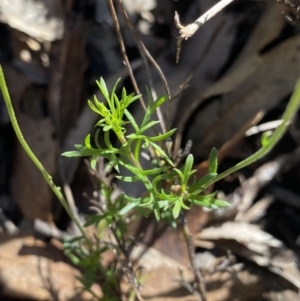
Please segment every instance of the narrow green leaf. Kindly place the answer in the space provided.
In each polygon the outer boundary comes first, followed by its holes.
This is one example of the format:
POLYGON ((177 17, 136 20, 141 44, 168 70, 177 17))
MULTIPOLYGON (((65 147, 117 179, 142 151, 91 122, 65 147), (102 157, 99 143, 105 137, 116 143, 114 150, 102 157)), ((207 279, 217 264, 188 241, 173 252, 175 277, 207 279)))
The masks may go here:
POLYGON ((161 122, 159 121, 150 121, 150 122, 146 124, 146 125, 141 128, 140 127, 139 134, 141 134, 150 128, 159 123, 161 122))
POLYGON ((218 208, 223 207, 230 207, 231 205, 229 202, 222 200, 217 199, 213 199, 212 204, 216 205, 218 208))
POLYGON ((101 127, 98 127, 96 130, 94 138, 94 143, 96 144, 96 148, 98 149, 102 149, 102 148, 99 141, 99 136, 101 131, 101 127))
POLYGON ((184 183, 184 176, 181 170, 180 170, 176 168, 172 169, 179 175, 181 182, 182 183, 184 183))
MULTIPOLYGON (((125 87, 123 87, 122 90, 122 102, 125 102, 127 97, 127 93, 125 87)), ((126 108, 126 105, 125 106, 126 108)))
POLYGON ((110 162, 117 172, 120 173, 119 166, 119 160, 115 154, 116 153, 112 153, 110 162))
POLYGON ((91 158, 90 165, 93 170, 96 170, 97 159, 98 157, 97 156, 94 156, 91 158))
POLYGON ((103 127, 103 131, 106 132, 112 129, 113 128, 112 125, 107 125, 103 127))
POLYGON ((102 114, 90 100, 88 100, 88 104, 91 109, 92 110, 99 115, 103 116, 102 115, 102 114))
POLYGON ((153 100, 151 92, 150 92, 148 87, 146 86, 147 97, 148 103, 143 120, 141 124, 141 127, 145 126, 148 122, 150 118, 151 112, 151 107, 153 103, 153 100))
POLYGON ((103 102, 99 102, 95 94, 94 97, 94 103, 97 109, 98 109, 101 116, 106 117, 111 115, 110 110, 105 106, 103 102))
POLYGON ((211 198, 206 196, 200 195, 202 196, 198 195, 197 196, 193 196, 189 199, 188 200, 197 205, 203 207, 210 208, 211 200, 211 198))
POLYGON ((216 177, 218 175, 215 173, 213 174, 211 173, 204 176, 198 181, 194 182, 189 188, 189 193, 195 194, 196 195, 200 193, 204 189, 203 186, 205 184, 209 181, 216 177))
POLYGON ((108 149, 112 150, 113 148, 113 147, 110 141, 110 131, 105 131, 104 134, 104 140, 106 145, 108 149))
POLYGON ((140 169, 133 166, 122 161, 119 161, 119 164, 127 169, 137 176, 141 179, 145 178, 144 177, 143 174, 142 174, 140 169))
POLYGON ((215 147, 213 148, 212 149, 210 153, 209 160, 209 173, 213 173, 211 174, 217 173, 218 163, 218 153, 216 148, 215 147))
POLYGON ((86 149, 86 147, 80 144, 75 144, 74 147, 78 150, 80 151, 86 149))
POLYGON ((117 116, 121 116, 120 102, 116 94, 111 94, 111 101, 109 105, 110 109, 112 115, 117 116))
POLYGON ((175 204, 172 210, 172 214, 174 219, 177 219, 179 217, 181 209, 181 203, 179 199, 175 204))
POLYGON ((160 212, 158 208, 156 208, 154 209, 154 213, 157 223, 160 219, 160 212))
POLYGON ((137 133, 133 133, 126 136, 127 139, 135 140, 138 139, 142 139, 147 136, 142 136, 135 134, 137 133))
POLYGON ((158 201, 158 204, 159 208, 163 209, 167 209, 169 204, 169 201, 167 200, 160 200, 162 201, 158 201))
POLYGON ((191 154, 189 154, 185 162, 184 168, 183 171, 183 183, 186 185, 190 176, 192 169, 194 161, 193 155, 191 154))
POLYGON ((147 107, 145 113, 143 120, 141 124, 141 127, 145 126, 149 121, 150 117, 150 107, 147 107))
POLYGON ((95 156, 99 156, 103 155, 103 151, 101 150, 93 149, 89 149, 83 146, 81 148, 76 151, 72 151, 63 153, 62 155, 68 157, 84 157, 95 156))
POLYGON ((61 154, 61 155, 65 157, 82 157, 82 155, 80 151, 68 151, 61 154))
POLYGON ((167 96, 162 96, 156 100, 153 104, 150 109, 150 114, 153 114, 157 108, 163 104, 168 98, 167 96))
POLYGON ((103 129, 104 125, 103 124, 105 123, 105 119, 101 119, 98 121, 97 122, 95 125, 95 127, 102 127, 103 129))
MULTIPOLYGON (((144 137, 143 140, 144 138, 144 143, 142 144, 142 148, 146 149, 147 148, 149 147, 149 143, 150 143, 146 136, 142 136, 144 137)), ((140 137, 139 135, 139 139, 142 139, 140 137)))
POLYGON ((155 142, 159 141, 166 140, 172 136, 177 129, 175 129, 177 128, 173 129, 163 134, 156 136, 152 137, 148 137, 149 141, 155 142))
POLYGON ((226 207, 230 206, 230 203, 227 202, 222 200, 215 199, 216 191, 215 193, 208 195, 202 195, 192 196, 190 200, 191 201, 200 206, 205 207, 212 209, 217 209, 220 207, 226 207))
POLYGON ((74 246, 74 244, 79 242, 84 239, 83 236, 78 236, 71 238, 67 238, 63 239, 63 245, 67 247, 70 246, 72 246, 70 247, 74 246))
POLYGON ((162 198, 160 199, 164 199, 168 201, 168 203, 175 203, 177 201, 178 197, 177 195, 169 194, 165 193, 165 192, 162 188, 161 190, 161 194, 162 198))
POLYGON ((164 180, 168 179, 168 175, 164 174, 162 175, 160 175, 154 178, 152 182, 152 187, 153 191, 155 194, 155 196, 159 197, 161 199, 165 199, 165 196, 161 194, 159 190, 161 189, 161 185, 159 185, 160 182, 164 180))
POLYGON ((128 176, 115 176, 116 178, 122 181, 131 183, 134 182, 141 180, 138 178, 140 177, 134 176, 132 177, 128 176))
POLYGON ((153 208, 153 199, 152 201, 149 197, 146 202, 140 204, 139 207, 150 209, 152 210, 153 208))
POLYGON ((94 148, 91 146, 90 139, 90 134, 88 134, 85 138, 84 142, 85 146, 89 149, 90 149, 94 148))
POLYGON ((64 253, 71 261, 74 265, 79 265, 81 261, 77 256, 73 254, 71 250, 65 250, 64 253))
POLYGON ((131 94, 126 97, 125 108, 126 108, 132 103, 138 99, 142 96, 141 94, 137 95, 133 95, 135 94, 133 93, 131 94))
POLYGON ((143 172, 141 173, 148 176, 151 175, 159 174, 166 171, 166 170, 170 168, 169 166, 162 166, 164 167, 155 168, 147 170, 140 171, 143 172))
POLYGON ((137 140, 134 147, 134 156, 137 162, 140 162, 140 152, 141 144, 141 140, 137 140))
POLYGON ((143 198, 140 197, 138 198, 131 197, 127 195, 123 192, 121 195, 122 198, 126 201, 132 203, 132 202, 135 203, 141 203, 143 199, 143 198))
POLYGON ((111 97, 113 97, 115 94, 116 88, 121 79, 122 78, 118 78, 114 85, 111 93, 111 97))
POLYGON ((126 111, 124 112, 126 116, 136 132, 139 132, 140 130, 134 118, 128 110, 124 110, 126 111))
POLYGON ((263 147, 267 147, 269 144, 270 139, 269 139, 272 135, 272 131, 267 131, 263 132, 263 133, 261 137, 261 143, 263 147))
POLYGON ((133 203, 128 203, 125 207, 121 209, 119 213, 120 215, 124 215, 130 211, 135 208, 140 204, 136 202, 131 202, 133 203))
POLYGON ((89 217, 86 222, 85 221, 84 227, 87 227, 94 224, 97 225, 98 225, 98 224, 101 220, 105 218, 105 216, 103 215, 96 215, 89 217))
POLYGON ((172 161, 160 147, 156 144, 150 141, 149 142, 149 143, 154 149, 158 151, 159 155, 163 158, 172 166, 174 166, 174 163, 172 161))
POLYGON ((103 78, 101 76, 100 81, 96 81, 97 84, 103 95, 109 104, 110 100, 109 97, 109 93, 105 82, 103 78))
POLYGON ((190 210, 190 207, 189 207, 185 204, 183 200, 182 199, 181 206, 182 208, 186 210, 190 210))
POLYGON ((194 195, 193 194, 192 199, 201 201, 210 203, 214 197, 216 193, 211 193, 213 194, 203 195, 194 195))

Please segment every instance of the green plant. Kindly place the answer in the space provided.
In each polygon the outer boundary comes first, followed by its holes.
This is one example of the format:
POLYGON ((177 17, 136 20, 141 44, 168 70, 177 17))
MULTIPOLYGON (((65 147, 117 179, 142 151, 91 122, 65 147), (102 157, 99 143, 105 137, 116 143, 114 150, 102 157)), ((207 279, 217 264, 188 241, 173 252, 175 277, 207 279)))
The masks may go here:
MULTIPOLYGON (((161 97, 154 101, 148 92, 148 104, 142 122, 138 125, 128 109, 129 105, 138 99, 138 95, 131 94, 127 95, 125 88, 122 89, 121 100, 115 92, 119 79, 109 94, 103 78, 97 83, 106 101, 106 105, 95 97, 93 102, 88 102, 91 109, 101 117, 95 126, 97 128, 95 137, 89 135, 85 138, 84 145, 76 145, 76 150, 62 154, 69 157, 91 157, 91 167, 95 169, 99 157, 105 158, 109 167, 117 172, 117 178, 132 185, 137 181, 141 181, 144 185, 146 193, 143 197, 134 198, 123 193, 117 199, 112 200, 112 185, 102 178, 101 195, 105 197, 105 209, 99 204, 100 212, 89 218, 85 226, 103 222, 112 229, 120 251, 127 257, 127 267, 129 262, 129 254, 126 247, 126 224, 124 215, 133 209, 143 215, 153 213, 158 221, 161 217, 167 218, 176 226, 178 217, 182 214, 182 210, 188 210, 194 205, 216 209, 229 205, 229 203, 215 198, 216 192, 205 196, 204 192, 209 185, 250 164, 268 153, 282 136, 298 108, 300 101, 300 82, 299 82, 283 116, 283 123, 270 135, 262 135, 262 147, 253 155, 226 171, 218 175, 217 170, 218 164, 217 151, 214 147, 210 153, 208 174, 198 180, 194 176, 193 164, 194 160, 192 154, 188 155, 182 167, 175 166, 175 157, 166 145, 166 141, 173 135, 176 129, 154 136, 149 136, 147 131, 155 126, 158 122, 153 119, 156 109, 166 101, 166 97, 161 97), (155 157, 153 168, 148 170, 143 169, 140 161, 141 151, 147 149, 155 157), (119 147, 113 146, 110 139, 112 131, 119 140, 119 147), (133 175, 129 176, 121 175, 120 166, 128 170, 133 175), (104 145, 99 145, 99 133, 104 134, 104 145), (131 126, 132 134, 126 134, 125 126, 131 126)), ((198 271, 194 269, 201 298, 205 300, 204 286, 198 271)), ((186 226, 181 226, 188 245, 192 243, 192 238, 186 226)))
POLYGON ((105 82, 102 78, 97 83, 108 105, 106 105, 95 97, 93 102, 88 102, 91 109, 102 117, 96 124, 97 129, 95 140, 96 148, 91 145, 91 134, 86 137, 83 145, 76 145, 77 150, 62 154, 69 157, 86 156, 91 157, 91 165, 94 169, 98 157, 102 156, 108 160, 108 165, 113 167, 118 173, 117 178, 123 181, 133 183, 137 181, 142 181, 147 192, 145 196, 136 198, 123 194, 126 204, 118 213, 122 215, 133 209, 145 208, 150 212, 154 212, 156 219, 159 220, 162 214, 172 211, 172 217, 176 220, 182 211, 190 209, 193 204, 214 209, 230 205, 226 202, 215 198, 215 193, 208 195, 201 195, 207 182, 217 176, 217 150, 213 148, 210 155, 209 164, 209 173, 198 181, 193 175, 197 171, 192 169, 194 160, 190 153, 187 158, 183 167, 177 169, 169 154, 163 148, 164 142, 173 135, 176 129, 154 136, 150 136, 145 132, 154 127, 159 121, 151 120, 157 108, 167 100, 165 96, 158 98, 155 103, 148 92, 148 104, 142 122, 138 125, 128 109, 129 105, 141 96, 132 94, 128 95, 124 87, 120 100, 115 92, 119 79, 116 83, 111 93, 108 92, 105 82), (141 149, 150 149, 159 159, 159 164, 148 170, 143 169, 140 160, 141 149), (113 131, 120 143, 120 147, 114 147, 109 139, 113 131), (98 135, 103 129, 105 145, 101 146, 98 142, 98 135), (121 175, 119 165, 128 170, 133 175, 129 176, 121 175), (126 135, 125 124, 130 124, 133 134, 126 135))
MULTIPOLYGON (((209 158, 209 170, 207 175, 200 179, 195 178, 193 167, 194 159, 190 153, 180 168, 173 162, 179 162, 166 144, 175 132, 175 128, 165 133, 150 136, 147 132, 160 122, 153 120, 154 113, 168 98, 161 97, 154 101, 148 92, 148 102, 142 122, 139 126, 129 111, 129 106, 141 96, 130 94, 123 88, 120 100, 115 92, 119 79, 114 86, 110 94, 102 77, 97 83, 104 97, 106 104, 95 98, 93 102, 88 102, 91 109, 101 117, 96 124, 96 136, 87 135, 83 145, 76 145, 76 150, 62 154, 71 157, 90 157, 91 168, 99 170, 100 165, 101 172, 96 173, 101 183, 99 194, 103 201, 95 203, 97 213, 89 217, 84 226, 96 225, 98 232, 95 237, 89 237, 81 224, 71 210, 59 187, 54 184, 51 177, 33 153, 26 142, 18 125, 5 81, 3 72, 0 65, 0 86, 13 127, 20 142, 28 155, 36 165, 59 200, 81 232, 80 236, 65 242, 65 252, 74 263, 82 267, 83 271, 83 277, 79 279, 86 291, 90 291, 95 298, 99 299, 91 289, 92 283, 97 280, 101 281, 104 296, 101 300, 118 300, 121 293, 119 277, 127 276, 137 298, 141 301, 134 271, 129 258, 134 243, 126 238, 127 225, 126 214, 133 209, 140 214, 147 215, 153 212, 157 220, 163 217, 170 219, 175 226, 178 218, 185 211, 196 205, 214 209, 230 205, 226 202, 215 198, 216 193, 204 195, 206 188, 217 181, 259 159, 269 152, 283 135, 299 107, 300 103, 300 79, 296 85, 294 92, 284 113, 282 124, 270 135, 262 137, 262 147, 253 155, 219 175, 217 173, 217 150, 212 148, 209 158), (122 193, 114 197, 114 186, 111 179, 108 175, 111 169, 115 170, 117 179, 133 184, 137 181, 141 181, 144 185, 146 193, 137 199, 122 193), (117 262, 115 266, 105 267, 101 262, 102 255, 108 248, 112 248, 117 255, 117 262), (140 158, 142 150, 147 150, 153 154, 154 161, 153 169, 144 169, 141 164, 140 158), (101 240, 102 234, 104 228, 109 228, 113 234, 114 240, 109 242, 101 240), (111 134, 114 133, 119 141, 118 147, 111 143, 111 134), (121 167, 126 169, 132 174, 129 176, 122 175, 121 167), (104 134, 104 143, 100 144, 100 133, 104 134), (132 134, 126 134, 127 127, 131 127, 132 134), (100 164, 103 157, 107 162, 106 166, 100 164)), ((191 241, 191 235, 186 230, 187 241, 191 241)))

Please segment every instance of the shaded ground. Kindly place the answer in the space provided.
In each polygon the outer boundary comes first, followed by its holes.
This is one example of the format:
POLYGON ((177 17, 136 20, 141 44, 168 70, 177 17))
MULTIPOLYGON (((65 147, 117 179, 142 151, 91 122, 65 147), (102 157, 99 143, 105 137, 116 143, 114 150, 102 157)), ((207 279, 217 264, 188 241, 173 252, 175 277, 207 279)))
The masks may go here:
MULTIPOLYGON (((219 148, 220 171, 225 170, 253 153, 260 147, 264 124, 274 129, 272 122, 280 119, 298 77, 300 68, 300 37, 295 18, 287 22, 282 12, 288 8, 275 1, 238 1, 230 5, 202 27, 190 40, 183 42, 179 64, 175 64, 177 30, 173 22, 174 12, 178 11, 182 23, 188 24, 218 1, 179 1, 137 2, 128 0, 123 2, 144 43, 163 70, 173 96, 181 84, 193 73, 189 86, 172 103, 171 124, 178 129, 174 140, 175 148, 184 147, 189 139, 194 143, 191 150, 196 159, 197 177, 206 173, 206 160, 212 147, 219 148)), ((67 191, 71 188, 76 205, 81 215, 89 213, 90 200, 82 194, 91 195, 96 188, 84 161, 61 158, 60 154, 81 142, 93 127, 96 118, 87 108, 86 100, 96 93, 95 80, 103 75, 110 88, 120 76, 128 91, 132 88, 121 54, 108 6, 104 1, 73 1, 62 4, 58 1, 22 1, 0 1, 0 60, 3 67, 19 122, 26 139, 55 181, 67 191)), ((228 200, 232 207, 216 211, 210 211, 194 208, 187 213, 187 222, 194 236, 196 250, 195 265, 201 270, 206 282, 208 301, 243 300, 298 300, 300 284, 299 256, 300 248, 300 168, 300 141, 299 116, 297 116, 284 137, 270 154, 258 162, 218 183, 215 187, 219 192, 219 198, 228 200)), ((0 219, 1 225, 0 246, 0 298, 15 298, 33 300, 84 300, 88 298, 75 290, 80 285, 75 278, 80 272, 63 256, 61 238, 75 234, 69 220, 42 177, 27 157, 14 137, 3 102, 0 102, 0 219)), ((198 300, 190 293, 193 276, 189 267, 188 253, 180 232, 166 225, 157 224, 150 218, 132 226, 131 233, 143 233, 131 257, 144 267, 146 275, 141 293, 146 300, 198 300)), ((120 17, 121 27, 129 58, 132 63, 136 79, 141 89, 149 82, 138 48, 124 20, 120 17)), ((151 67, 153 86, 158 96, 166 93, 156 70, 151 67)), ((137 196, 143 194, 143 187, 121 187, 137 196)), ((137 121, 141 116, 141 109, 137 106, 131 109, 137 121)), ((94 289, 100 291, 101 283, 94 283, 94 289)), ((165 107, 165 113, 170 112, 170 107, 165 107)), ((291 1, 296 7, 298 1, 291 1)))

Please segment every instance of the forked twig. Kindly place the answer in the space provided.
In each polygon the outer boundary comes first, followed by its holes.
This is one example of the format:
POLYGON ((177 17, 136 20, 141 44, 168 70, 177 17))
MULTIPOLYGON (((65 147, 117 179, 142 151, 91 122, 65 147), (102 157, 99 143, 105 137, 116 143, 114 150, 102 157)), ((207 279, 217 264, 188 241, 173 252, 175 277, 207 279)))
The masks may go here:
POLYGON ((205 13, 202 15, 192 23, 187 25, 188 26, 183 26, 180 22, 178 13, 176 11, 174 19, 176 27, 180 30, 179 31, 180 35, 177 40, 177 44, 176 63, 180 62, 179 61, 179 57, 181 48, 181 44, 182 40, 186 40, 192 36, 198 29, 219 12, 232 2, 235 0, 221 0, 215 5, 205 13))

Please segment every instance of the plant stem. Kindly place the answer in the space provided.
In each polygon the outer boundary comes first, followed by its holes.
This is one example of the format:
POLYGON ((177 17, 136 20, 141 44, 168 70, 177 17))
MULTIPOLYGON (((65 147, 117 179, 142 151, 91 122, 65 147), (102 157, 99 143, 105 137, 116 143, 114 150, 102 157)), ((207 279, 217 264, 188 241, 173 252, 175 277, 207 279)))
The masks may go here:
POLYGON ((126 152, 127 157, 134 166, 140 169, 142 169, 142 167, 140 163, 136 157, 134 155, 129 145, 126 145, 127 141, 123 133, 116 133, 117 136, 122 145, 125 146, 124 148, 126 152))
POLYGON ((204 280, 199 269, 195 266, 195 260, 194 262, 195 252, 195 247, 193 241, 193 236, 190 231, 185 218, 184 214, 181 214, 180 219, 179 225, 182 233, 184 237, 188 250, 189 258, 190 262, 198 289, 198 293, 194 292, 194 295, 198 296, 200 300, 201 301, 206 301, 206 292, 204 280))
POLYGON ((205 189, 214 183, 239 170, 249 165, 258 160, 270 152, 285 133, 288 127, 295 115, 299 108, 300 104, 300 79, 298 79, 293 93, 288 104, 284 113, 282 119, 283 120, 281 124, 268 139, 266 145, 264 145, 255 153, 241 162, 225 171, 206 183, 204 186, 205 189))
MULTIPOLYGON (((137 84, 131 67, 126 51, 124 43, 122 36, 119 22, 117 16, 114 6, 113 2, 112 0, 108 0, 108 2, 111 12, 112 17, 115 25, 117 36, 119 41, 120 47, 125 64, 127 68, 128 72, 129 75, 135 91, 137 95, 141 95, 140 91, 137 84)), ((139 101, 144 111, 146 111, 146 106, 144 101, 142 97, 140 97, 139 101)))
POLYGON ((0 64, 0 86, 7 109, 13 128, 20 143, 27 154, 43 175, 46 181, 51 188, 54 193, 57 197, 62 205, 76 225, 85 239, 88 245, 90 245, 90 241, 86 235, 84 230, 80 222, 76 219, 69 206, 61 191, 61 188, 55 185, 51 177, 46 170, 42 164, 32 151, 31 149, 25 140, 17 121, 11 100, 8 89, 6 83, 2 67, 0 64))

